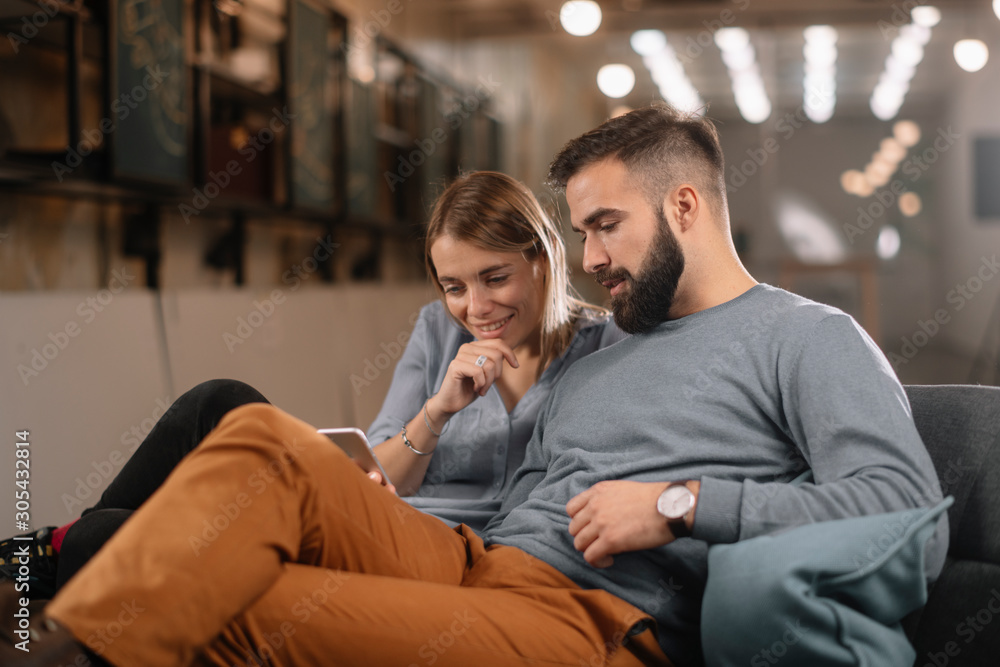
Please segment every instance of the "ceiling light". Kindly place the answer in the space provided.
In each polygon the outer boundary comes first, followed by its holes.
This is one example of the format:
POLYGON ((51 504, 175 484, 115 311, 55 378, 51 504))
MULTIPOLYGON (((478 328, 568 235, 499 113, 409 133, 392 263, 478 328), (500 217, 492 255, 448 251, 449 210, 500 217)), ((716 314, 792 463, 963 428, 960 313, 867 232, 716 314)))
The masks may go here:
POLYGON ((739 103, 741 99, 737 98, 737 101, 740 112, 744 119, 751 123, 758 124, 764 122, 771 115, 772 109, 770 102, 766 97, 752 97, 754 98, 744 99, 742 104, 739 103))
POLYGON ((807 61, 817 66, 830 65, 835 63, 838 54, 836 46, 830 43, 807 42, 803 49, 803 53, 807 61))
POLYGON ((771 115, 772 108, 764 87, 754 48, 749 40, 749 34, 745 29, 736 27, 718 29, 714 34, 714 39, 722 54, 723 61, 727 67, 731 79, 735 102, 742 117, 750 123, 761 123, 771 115))
POLYGON ((886 137, 880 144, 880 149, 879 154, 887 161, 893 164, 894 166, 901 162, 907 153, 906 149, 900 141, 893 137, 886 137))
POLYGON ((649 56, 654 55, 663 50, 666 45, 666 38, 663 32, 659 30, 650 29, 635 31, 630 38, 630 43, 634 51, 641 56, 649 56))
POLYGON ((832 117, 836 102, 836 62, 838 53, 835 45, 838 37, 836 29, 827 25, 815 25, 805 28, 803 33, 805 40, 803 54, 805 59, 803 87, 803 108, 807 117, 814 123, 824 123, 832 117))
POLYGON ((923 47, 918 43, 905 38, 896 38, 892 44, 892 54, 898 61, 904 65, 914 67, 920 63, 924 55, 923 47))
POLYGON ((886 58, 884 73, 889 79, 909 81, 915 73, 915 66, 904 64, 891 54, 886 58))
POLYGON ((756 56, 754 48, 750 45, 744 45, 743 47, 722 52, 722 60, 729 70, 742 71, 753 67, 756 62, 756 56))
POLYGON ((955 43, 953 51, 955 60, 962 69, 968 72, 976 72, 982 69, 988 61, 989 56, 988 49, 985 43, 977 39, 964 39, 955 43))
POLYGON ((858 197, 865 198, 870 197, 875 191, 875 187, 868 182, 867 179, 863 179, 861 183, 858 187, 855 193, 858 197))
POLYGON ((560 23, 569 34, 576 36, 586 36, 592 34, 601 26, 602 14, 599 4, 591 0, 570 0, 562 5, 560 12, 560 23))
POLYGON ((908 120, 901 120, 894 124, 893 129, 893 135, 899 142, 903 146, 908 148, 914 146, 919 142, 921 134, 919 126, 914 121, 908 120))
POLYGON ((611 64, 601 67, 597 75, 597 81, 599 89, 607 96, 613 98, 620 98, 629 94, 633 89, 635 82, 635 76, 633 71, 629 66, 622 64, 611 64))
POLYGON ((703 115, 705 105, 698 92, 693 86, 685 73, 683 65, 678 61, 676 54, 668 41, 664 40, 662 48, 654 54, 643 56, 643 61, 659 91, 662 98, 678 109, 688 112, 703 115))
POLYGON ((806 115, 811 121, 817 124, 821 124, 826 122, 832 118, 834 111, 834 105, 827 106, 829 107, 819 108, 807 107, 805 111, 806 115))
POLYGON ((874 173, 883 174, 890 177, 895 172, 899 162, 891 159, 882 151, 877 151, 873 156, 866 170, 870 167, 874 173))
POLYGON ((841 186, 846 193, 851 194, 859 194, 866 180, 863 173, 856 169, 851 169, 844 172, 841 176, 841 186))
POLYGON ((816 43, 835 44, 838 37, 838 33, 832 26, 826 25, 813 25, 804 29, 804 36, 807 42, 816 43))
POLYGON ((999 20, 1000 18, 1000 0, 993 0, 993 10, 999 20))
POLYGON ((868 183, 877 188, 886 185, 889 181, 892 174, 886 169, 880 166, 878 163, 870 162, 865 168, 863 174, 868 183))
POLYGON ((907 217, 913 217, 919 214, 922 209, 922 202, 920 196, 913 192, 905 192, 900 195, 898 202, 899 207, 902 214, 907 217))
MULTIPOLYGON (((881 140, 878 150, 873 153, 871 159, 862 170, 848 170, 841 174, 840 183, 845 192, 864 198, 874 193, 875 189, 887 185, 907 153, 907 148, 919 141, 920 128, 911 121, 898 121, 893 128, 894 135, 881 140)), ((878 117, 887 120, 877 104, 877 100, 873 98, 872 108, 878 117)), ((894 114, 897 107, 892 107, 894 114)), ((892 187, 896 187, 895 182, 892 187)))
POLYGON ((719 49, 723 52, 739 50, 749 45, 749 34, 744 28, 736 27, 730 27, 717 30, 714 34, 714 39, 719 49))
MULTIPOLYGON (((911 18, 914 24, 930 28, 935 26, 941 21, 941 12, 935 7, 927 5, 915 6, 911 11, 911 18)), ((998 2, 994 0, 994 7, 998 2)))
POLYGON ((901 245, 901 240, 899 232, 894 226, 890 225, 883 226, 879 233, 876 245, 876 251, 879 257, 884 260, 888 260, 894 258, 899 252, 901 245))
POLYGON ((903 26, 900 30, 900 35, 905 39, 911 40, 918 43, 922 46, 927 44, 931 35, 931 31, 930 27, 916 24, 909 24, 903 26))
POLYGON ((924 58, 924 47, 930 40, 932 27, 940 21, 940 13, 936 8, 924 5, 913 8, 911 12, 912 23, 901 26, 898 34, 892 41, 890 55, 886 58, 885 67, 872 94, 870 105, 872 112, 881 120, 890 120, 897 115, 908 91, 917 66, 924 58))

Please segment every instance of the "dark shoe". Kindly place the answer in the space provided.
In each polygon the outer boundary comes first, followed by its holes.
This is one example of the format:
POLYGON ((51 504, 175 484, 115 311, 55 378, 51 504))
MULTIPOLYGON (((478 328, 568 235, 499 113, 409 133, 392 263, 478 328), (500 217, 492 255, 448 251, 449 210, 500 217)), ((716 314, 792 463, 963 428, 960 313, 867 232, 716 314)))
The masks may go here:
POLYGON ((56 527, 51 526, 17 536, 0 542, 0 581, 7 580, 22 583, 26 581, 28 588, 19 592, 32 600, 50 600, 55 594, 58 557, 52 546, 52 534, 56 527), (22 565, 27 565, 27 577, 22 571, 22 565))
POLYGON ((53 667, 65 665, 96 665, 92 656, 87 654, 83 648, 67 630, 39 611, 36 604, 25 606, 20 603, 25 600, 12 583, 4 581, 0 586, 0 665, 7 667, 53 667))

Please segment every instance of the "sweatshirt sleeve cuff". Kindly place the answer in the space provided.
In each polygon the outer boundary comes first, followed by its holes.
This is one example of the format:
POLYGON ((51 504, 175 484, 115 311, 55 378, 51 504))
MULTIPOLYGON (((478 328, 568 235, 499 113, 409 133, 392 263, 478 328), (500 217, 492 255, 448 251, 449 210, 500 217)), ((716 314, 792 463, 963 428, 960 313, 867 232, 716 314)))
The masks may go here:
POLYGON ((740 532, 740 519, 743 488, 742 482, 718 479, 706 477, 702 478, 695 513, 692 537, 711 543, 730 543, 738 541, 740 532))

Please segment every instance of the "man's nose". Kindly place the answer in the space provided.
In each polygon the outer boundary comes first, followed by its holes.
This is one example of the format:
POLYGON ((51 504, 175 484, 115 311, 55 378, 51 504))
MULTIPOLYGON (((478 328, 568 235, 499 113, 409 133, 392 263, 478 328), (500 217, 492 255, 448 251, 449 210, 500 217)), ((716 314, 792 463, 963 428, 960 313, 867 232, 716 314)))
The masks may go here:
POLYGON ((588 237, 584 242, 584 248, 583 267, 586 272, 591 273, 595 273, 607 267, 610 261, 603 243, 592 237, 588 237))

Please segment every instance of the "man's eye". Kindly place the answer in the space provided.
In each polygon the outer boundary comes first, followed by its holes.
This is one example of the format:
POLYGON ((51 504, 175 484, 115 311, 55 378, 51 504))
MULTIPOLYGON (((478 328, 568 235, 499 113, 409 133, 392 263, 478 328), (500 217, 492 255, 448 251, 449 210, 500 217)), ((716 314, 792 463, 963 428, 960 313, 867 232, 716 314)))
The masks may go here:
POLYGON ((611 223, 604 225, 600 227, 600 231, 605 232, 606 232, 610 231, 616 227, 618 223, 617 222, 615 223, 611 223))

